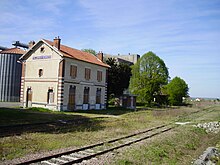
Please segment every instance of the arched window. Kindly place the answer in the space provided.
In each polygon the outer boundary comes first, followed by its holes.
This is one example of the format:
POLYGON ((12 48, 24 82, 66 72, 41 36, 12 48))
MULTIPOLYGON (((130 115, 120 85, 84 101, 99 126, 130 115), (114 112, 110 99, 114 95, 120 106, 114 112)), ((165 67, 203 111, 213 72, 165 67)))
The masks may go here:
POLYGON ((96 93, 96 104, 101 104, 101 88, 97 88, 96 93))
POLYGON ((48 101, 47 99, 48 104, 50 104, 54 103, 54 95, 53 88, 49 88, 48 91, 48 101))
POLYGON ((84 95, 83 104, 88 104, 89 102, 89 90, 90 88, 89 87, 85 87, 84 90, 84 95))
POLYGON ((26 107, 31 107, 32 105, 32 98, 33 92, 31 88, 32 87, 28 87, 27 92, 26 103, 26 107))
POLYGON ((39 69, 38 75, 40 76, 38 77, 42 77, 43 75, 43 69, 39 69))
POLYGON ((75 101, 76 87, 71 85, 70 84, 69 92, 69 96, 68 109, 70 110, 74 110, 75 108, 75 101))

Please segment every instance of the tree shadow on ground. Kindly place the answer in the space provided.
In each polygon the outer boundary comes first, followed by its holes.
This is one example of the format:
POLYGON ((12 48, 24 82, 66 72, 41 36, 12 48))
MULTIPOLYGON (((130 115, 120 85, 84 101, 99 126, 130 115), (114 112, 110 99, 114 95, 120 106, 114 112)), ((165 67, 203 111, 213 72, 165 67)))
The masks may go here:
POLYGON ((137 110, 131 109, 127 109, 120 107, 111 107, 105 110, 81 110, 73 111, 79 113, 93 114, 108 115, 113 115, 117 116, 122 115, 128 113, 134 112, 137 110))
POLYGON ((65 133, 69 133, 81 131, 96 131, 104 129, 103 123, 105 122, 102 118, 96 117, 98 118, 91 118, 80 115, 76 115, 72 114, 70 115, 62 113, 39 112, 30 111, 19 109, 13 109, 9 108, 9 109, 4 108, 4 109, 0 108, 0 118, 1 122, 0 129, 0 137, 4 137, 16 135, 20 135, 24 133, 39 133, 41 132, 54 134, 65 133), (18 120, 20 121, 17 122, 12 122, 17 119, 18 120))

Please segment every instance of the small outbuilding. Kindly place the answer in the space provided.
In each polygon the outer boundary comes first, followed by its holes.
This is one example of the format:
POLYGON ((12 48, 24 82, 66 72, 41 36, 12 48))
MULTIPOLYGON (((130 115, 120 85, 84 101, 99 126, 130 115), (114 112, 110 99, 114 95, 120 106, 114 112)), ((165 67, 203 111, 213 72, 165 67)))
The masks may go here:
POLYGON ((136 109, 136 95, 127 94, 123 94, 120 98, 120 106, 126 108, 132 109, 136 109))

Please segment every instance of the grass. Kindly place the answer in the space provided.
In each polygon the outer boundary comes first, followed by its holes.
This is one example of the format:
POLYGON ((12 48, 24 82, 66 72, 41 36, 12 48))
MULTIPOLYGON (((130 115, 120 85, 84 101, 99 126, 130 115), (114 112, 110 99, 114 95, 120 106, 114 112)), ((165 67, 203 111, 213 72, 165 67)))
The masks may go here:
POLYGON ((150 144, 148 143, 127 151, 120 155, 120 158, 113 162, 112 164, 120 165, 135 164, 141 165, 150 164, 178 164, 185 165, 191 164, 191 162, 201 154, 207 147, 215 145, 219 141, 220 133, 213 136, 213 134, 209 134, 205 133, 205 131, 200 129, 187 126, 188 127, 184 127, 176 129, 176 133, 171 135, 167 135, 166 138, 159 138, 150 144), (203 142, 206 141, 206 143, 203 142))
POLYGON ((111 108, 107 110, 93 110, 85 111, 85 110, 70 112, 63 112, 53 111, 43 108, 35 108, 25 109, 5 108, 0 108, 0 126, 8 125, 25 124, 39 123, 46 122, 52 122, 60 120, 73 120, 82 117, 87 117, 91 118, 96 117, 109 117, 109 115, 115 116, 119 116, 127 113, 131 113, 135 111, 135 110, 128 109, 112 108, 111 108))
POLYGON ((19 136, 14 136, 1 138, 0 145, 0 154, 1 160, 6 160, 20 157, 24 156, 28 153, 30 154, 34 153, 47 151, 55 149, 64 148, 72 146, 77 147, 109 139, 112 139, 112 137, 118 137, 129 133, 134 131, 138 129, 142 129, 153 125, 153 117, 150 112, 141 111, 130 113, 130 110, 113 110, 102 112, 101 116, 109 115, 106 117, 100 117, 100 114, 93 114, 82 112, 67 113, 49 112, 42 112, 30 110, 10 110, 1 110, 0 119, 3 125, 8 125, 8 121, 5 119, 8 117, 11 121, 16 119, 19 113, 19 121, 14 121, 13 124, 18 123, 24 123, 46 121, 51 121, 59 119, 71 119, 77 116, 88 118, 90 122, 88 123, 81 123, 77 125, 73 125, 57 128, 52 132, 50 131, 42 133, 37 131, 33 133, 24 133, 19 136), (117 115, 120 117, 111 117, 110 112, 113 114, 117 114, 117 111, 125 111, 125 113, 119 112, 123 115, 117 115), (2 116, 6 113, 8 116, 2 116))
POLYGON ((30 109, 22 109, 4 108, 0 108, 0 126, 7 125, 26 124, 39 123, 46 122, 50 122, 59 120, 63 119, 64 120, 69 120, 77 118, 81 117, 80 116, 75 114, 69 115, 67 113, 59 112, 55 112, 40 108, 38 109, 34 108, 30 109))
POLYGON ((109 115, 117 115, 115 116, 120 115, 122 115, 128 113, 135 112, 136 110, 131 109, 127 109, 120 107, 109 107, 108 109, 104 110, 91 110, 87 111, 83 110, 74 111, 74 112, 82 114, 94 114, 109 115))
MULTIPOLYGON (((176 107, 174 108, 156 109, 142 110, 138 111, 122 109, 113 109, 113 108, 106 110, 78 111, 74 112, 54 112, 43 109, 26 109, 28 110, 20 109, 0 109, 0 125, 12 125, 16 124, 46 122, 61 120, 70 120, 78 118, 86 118, 89 122, 76 123, 74 124, 61 127, 55 127, 53 131, 40 132, 40 131, 29 133, 24 132, 19 136, 13 136, 0 138, 0 157, 1 161, 22 157, 26 155, 40 152, 44 152, 56 149, 70 147, 78 147, 114 138, 131 133, 135 131, 144 129, 174 121, 180 120, 179 115, 185 115, 184 120, 191 120, 195 118, 199 118, 199 114, 196 113, 187 117, 187 114, 200 110, 200 107, 176 107)), ((218 114, 220 106, 216 106, 214 110, 210 109, 206 109, 201 112, 211 112, 209 118, 213 120, 220 119, 218 114), (212 112, 215 115, 211 115, 212 112)), ((158 158, 161 157, 165 160, 167 155, 167 148, 157 148, 158 153, 154 153, 158 158)), ((189 143, 183 143, 183 148, 191 151, 197 147, 196 141, 193 142, 189 141, 189 143)), ((125 158, 120 160, 121 164, 125 164, 134 163, 134 162, 125 158)), ((196 137, 200 137, 201 132, 192 130, 196 137)), ((173 144, 171 140, 167 146, 173 144)), ((156 147, 160 147, 159 142, 158 143, 156 147)), ((157 159, 156 162, 160 162, 160 159, 157 159)), ((203 120, 203 119, 197 120, 197 122, 203 120)), ((179 137, 184 137, 183 134, 179 137)), ((168 143, 166 142, 161 143, 164 144, 168 143)), ((156 152, 153 149, 152 152, 156 152)), ((205 119, 205 116, 202 117, 205 119)))

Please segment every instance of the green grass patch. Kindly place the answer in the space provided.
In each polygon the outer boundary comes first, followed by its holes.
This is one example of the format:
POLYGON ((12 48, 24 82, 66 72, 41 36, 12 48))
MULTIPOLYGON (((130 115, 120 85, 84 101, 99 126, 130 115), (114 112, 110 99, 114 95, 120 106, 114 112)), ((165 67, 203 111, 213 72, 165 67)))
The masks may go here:
POLYGON ((204 133, 201 129, 187 126, 188 127, 180 127, 176 129, 176 133, 171 135, 167 135, 166 138, 159 138, 152 143, 140 146, 139 148, 132 149, 124 153, 123 154, 120 159, 116 160, 113 164, 122 165, 131 164, 145 165, 146 164, 183 164, 191 164, 193 159, 198 157, 198 155, 202 154, 205 149, 211 145, 215 144, 219 140, 220 134, 212 134, 212 135, 204 133), (205 139, 206 143, 203 143, 205 139))
MULTIPOLYGON (((141 130, 179 120, 179 115, 186 115, 197 110, 195 107, 181 107, 177 109, 169 108, 171 109, 157 109, 155 112, 153 109, 136 111, 132 110, 116 108, 111 108, 107 110, 98 110, 70 112, 59 112, 49 111, 45 109, 34 108, 30 109, 6 109, 0 108, 0 126, 4 125, 25 124, 48 122, 60 120, 87 119, 86 122, 80 122, 57 127, 53 125, 53 130, 43 131, 45 132, 38 131, 27 133, 25 131, 18 136, 13 136, 0 138, 0 160, 6 160, 21 157, 29 154, 48 151, 61 148, 72 147, 78 147, 123 136, 134 132, 138 130, 141 130)), ((181 160, 181 154, 190 151, 196 152, 199 144, 196 141, 201 141, 199 137, 206 137, 207 135, 202 129, 186 129, 186 134, 180 134, 179 136, 175 136, 178 140, 167 140, 152 144, 157 150, 152 149, 148 150, 147 147, 143 149, 146 157, 151 154, 150 159, 142 159, 143 156, 138 151, 134 151, 132 158, 140 157, 140 162, 135 162, 132 160, 125 158, 119 160, 121 164, 137 163, 144 164, 143 162, 148 161, 175 163, 181 160), (195 138, 195 140, 189 140, 182 143, 181 140, 186 139, 195 138), (174 147, 177 146, 181 146, 183 150, 174 147), (194 134, 187 134, 188 131, 194 134), (170 157, 170 155, 177 155, 177 156, 170 157), (171 158, 172 161, 167 161, 171 158)), ((204 110, 204 112, 211 112, 209 113, 202 113, 202 120, 205 120, 206 114, 209 121, 213 116, 213 120, 219 119, 218 116, 219 108, 215 107, 214 109, 204 110)), ((190 117, 186 120, 194 120, 195 118, 199 118, 199 114, 190 117)))
POLYGON ((128 113, 134 112, 137 110, 123 108, 121 107, 109 107, 108 109, 104 110, 85 110, 87 111, 83 110, 78 110, 73 112, 79 113, 86 114, 94 114, 109 115, 122 115, 128 113))
POLYGON ((70 114, 62 112, 56 112, 45 109, 40 108, 24 109, 6 108, 0 108, 0 126, 7 125, 25 124, 40 123, 47 122, 51 122, 59 120, 70 120, 81 117, 80 115, 74 114, 70 114))

